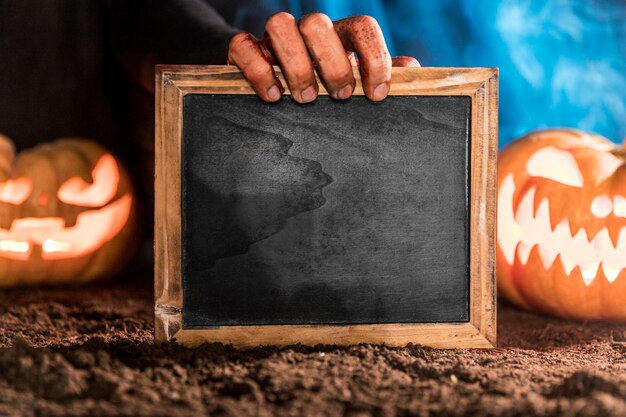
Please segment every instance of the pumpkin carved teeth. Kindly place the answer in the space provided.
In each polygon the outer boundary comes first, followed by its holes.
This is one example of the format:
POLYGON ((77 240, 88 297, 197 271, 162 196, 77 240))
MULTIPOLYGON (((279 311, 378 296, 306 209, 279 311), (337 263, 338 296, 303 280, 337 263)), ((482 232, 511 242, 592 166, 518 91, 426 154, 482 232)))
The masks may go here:
MULTIPOLYGON (((507 262, 512 266, 517 261, 522 265, 526 266, 532 249, 537 245, 539 256, 545 270, 550 269, 558 256, 565 272, 569 276, 576 267, 580 269, 583 280, 588 287, 597 276, 601 266, 604 275, 609 282, 614 282, 626 266, 626 226, 622 226, 616 239, 612 239, 607 227, 603 227, 593 234, 582 226, 573 231, 568 218, 562 218, 553 229, 550 220, 550 201, 546 198, 542 199, 534 211, 536 188, 532 186, 522 197, 515 212, 513 205, 513 197, 515 193, 513 174, 509 174, 502 182, 498 195, 498 244, 507 262)), ((600 214, 604 214, 609 204, 606 201, 599 203, 600 214)), ((615 200, 610 205, 614 212, 615 200)))
POLYGON ((86 211, 79 214, 75 225, 66 227, 65 222, 62 218, 28 218, 14 219, 9 230, 0 228, 0 248, 1 256, 17 260, 26 260, 30 258, 33 247, 37 246, 41 247, 41 257, 48 260, 63 259, 82 256, 92 252, 117 235, 125 225, 132 205, 132 197, 129 193, 114 202, 100 209, 86 211))
POLYGON ((610 283, 614 282, 618 276, 620 272, 620 268, 615 268, 605 264, 602 265, 603 272, 605 276, 610 283))

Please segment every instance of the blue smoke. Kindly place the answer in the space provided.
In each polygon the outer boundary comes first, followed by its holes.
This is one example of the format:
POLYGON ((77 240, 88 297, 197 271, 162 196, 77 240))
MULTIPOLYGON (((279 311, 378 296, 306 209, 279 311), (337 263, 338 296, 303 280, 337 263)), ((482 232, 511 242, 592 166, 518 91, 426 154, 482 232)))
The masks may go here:
POLYGON ((619 0, 580 1, 576 0, 503 0, 498 2, 487 0, 246 0, 238 10, 235 24, 260 35, 266 17, 277 11, 287 10, 298 16, 315 11, 325 12, 334 19, 356 14, 368 14, 378 18, 392 54, 416 56, 424 66, 483 66, 500 68, 500 146, 533 129, 548 127, 571 127, 597 132, 616 142, 626 139, 626 2, 619 0))

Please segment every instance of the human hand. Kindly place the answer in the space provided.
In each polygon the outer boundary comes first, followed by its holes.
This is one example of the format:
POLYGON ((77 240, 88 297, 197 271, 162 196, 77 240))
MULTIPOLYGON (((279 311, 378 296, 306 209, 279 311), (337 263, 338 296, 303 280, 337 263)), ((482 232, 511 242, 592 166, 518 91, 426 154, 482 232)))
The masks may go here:
POLYGON ((231 39, 228 56, 229 63, 237 65, 261 99, 270 103, 280 100, 284 89, 272 66, 276 64, 280 66, 290 89, 293 99, 301 104, 316 100, 319 90, 314 71, 316 69, 330 96, 336 99, 347 99, 353 94, 356 83, 351 66, 359 65, 364 92, 371 101, 381 101, 387 96, 390 87, 392 66, 416 67, 421 65, 414 57, 397 57, 392 60, 386 46, 382 32, 376 20, 368 16, 353 16, 333 22, 328 16, 318 13, 306 15, 298 23, 290 13, 280 12, 269 18, 266 24, 265 33, 261 42, 248 32, 240 32, 231 39))

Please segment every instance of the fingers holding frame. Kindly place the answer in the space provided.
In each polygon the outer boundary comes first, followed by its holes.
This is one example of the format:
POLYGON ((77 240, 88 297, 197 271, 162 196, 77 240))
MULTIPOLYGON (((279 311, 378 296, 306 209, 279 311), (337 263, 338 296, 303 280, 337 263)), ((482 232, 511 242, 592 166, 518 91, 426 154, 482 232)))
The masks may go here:
POLYGON ((319 93, 312 62, 294 17, 290 13, 281 12, 272 16, 267 22, 265 29, 264 42, 280 65, 290 89, 292 96, 297 102, 306 103, 313 101, 319 93))
POLYGON ((358 62, 365 94, 370 100, 381 101, 389 94, 392 66, 420 66, 418 61, 409 57, 397 57, 392 61, 381 30, 375 19, 368 16, 355 16, 333 22, 325 14, 315 13, 303 17, 297 25, 293 15, 282 12, 274 15, 267 22, 263 42, 259 42, 252 34, 244 32, 234 35, 229 46, 229 61, 238 66, 259 96, 265 101, 272 102, 279 100, 284 90, 272 67, 274 58, 278 61, 295 102, 306 103, 316 100, 319 90, 315 77, 314 62, 330 96, 337 99, 345 99, 352 95, 356 82, 353 75, 352 68, 356 62, 354 53, 358 54, 358 62))
POLYGON ((345 99, 350 97, 354 89, 356 82, 353 75, 351 63, 340 39, 334 28, 333 23, 329 17, 320 13, 314 13, 304 16, 299 23, 299 29, 310 56, 317 66, 317 70, 330 96, 336 99, 345 99))
POLYGON ((353 51, 357 53, 359 60, 361 76, 365 93, 370 100, 381 101, 386 97, 390 89, 392 61, 386 45, 382 31, 376 20, 369 16, 354 16, 334 22, 334 27, 346 51, 353 51))
POLYGON ((263 50, 263 46, 259 42, 252 34, 245 32, 240 32, 231 39, 229 46, 228 58, 229 62, 236 65, 242 72, 260 98, 267 102, 273 102, 278 101, 281 97, 284 89, 277 77, 271 63, 269 54, 263 50))

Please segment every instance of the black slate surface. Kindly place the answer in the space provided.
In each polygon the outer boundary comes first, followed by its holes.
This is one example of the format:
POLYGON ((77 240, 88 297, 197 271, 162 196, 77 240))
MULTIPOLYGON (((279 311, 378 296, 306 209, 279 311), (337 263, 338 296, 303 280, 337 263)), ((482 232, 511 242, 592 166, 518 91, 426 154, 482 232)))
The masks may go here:
POLYGON ((324 96, 307 105, 299 105, 286 97, 276 104, 265 104, 252 95, 188 95, 184 98, 182 159, 183 291, 183 328, 193 328, 224 325, 400 323, 417 322, 461 322, 469 320, 468 267, 468 164, 470 97, 395 96, 375 104, 360 96, 341 103, 324 96))

